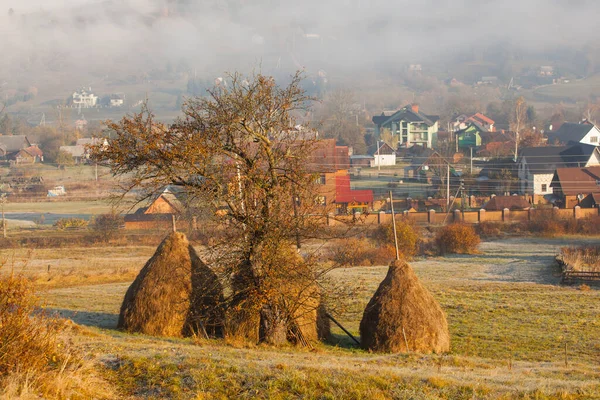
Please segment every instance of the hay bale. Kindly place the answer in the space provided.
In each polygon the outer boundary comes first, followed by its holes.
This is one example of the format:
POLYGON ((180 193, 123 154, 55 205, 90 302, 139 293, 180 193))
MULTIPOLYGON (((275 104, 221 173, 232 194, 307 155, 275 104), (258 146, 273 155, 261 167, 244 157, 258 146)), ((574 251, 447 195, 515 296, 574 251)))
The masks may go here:
POLYGON ((360 325, 361 344, 363 348, 374 351, 391 353, 412 351, 426 353, 436 352, 436 353, 449 351, 450 339, 446 317, 443 311, 431 294, 419 281, 411 267, 404 261, 393 261, 390 265, 387 275, 366 307, 360 325))
POLYGON ((204 326, 207 331, 217 332, 222 320, 220 309, 223 297, 221 286, 215 274, 199 258, 183 233, 175 232, 165 238, 155 253, 142 269, 126 293, 120 311, 118 327, 127 331, 159 336, 171 336, 176 337, 193 334, 199 326, 204 326))

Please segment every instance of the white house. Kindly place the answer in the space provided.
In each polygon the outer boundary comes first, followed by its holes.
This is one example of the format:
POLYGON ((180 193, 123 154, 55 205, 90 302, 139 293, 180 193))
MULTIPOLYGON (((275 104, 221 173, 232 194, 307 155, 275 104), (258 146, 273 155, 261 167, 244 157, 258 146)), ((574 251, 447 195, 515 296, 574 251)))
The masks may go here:
POLYGON ((371 167, 386 166, 396 166, 396 153, 394 149, 386 143, 379 140, 377 144, 377 149, 373 155, 373 159, 370 162, 371 167))
POLYGON ((79 107, 88 108, 97 106, 98 98, 99 97, 91 93, 91 88, 90 87, 88 91, 82 89, 78 91, 73 92, 72 99, 73 105, 79 107))
POLYGON ((600 150, 595 146, 584 144, 577 144, 569 146, 556 146, 525 148, 521 149, 518 164, 518 176, 520 183, 520 190, 522 194, 533 196, 534 203, 541 197, 554 194, 551 187, 552 179, 557 168, 566 168, 575 167, 579 168, 600 165, 600 150))
POLYGON ((600 130, 593 124, 587 121, 584 121, 580 123, 563 123, 557 131, 548 133, 548 144, 562 144, 566 145, 579 143, 588 144, 596 146, 600 145, 600 130))
POLYGON ((437 143, 438 124, 439 116, 427 115, 420 111, 418 104, 412 104, 393 112, 383 112, 380 116, 375 116, 371 119, 377 127, 375 132, 379 135, 385 129, 389 130, 393 135, 397 135, 400 146, 408 148, 415 145, 430 148, 435 147, 437 143))
POLYGON ((115 94, 114 94, 110 96, 110 107, 120 107, 124 105, 124 99, 121 95, 115 94))

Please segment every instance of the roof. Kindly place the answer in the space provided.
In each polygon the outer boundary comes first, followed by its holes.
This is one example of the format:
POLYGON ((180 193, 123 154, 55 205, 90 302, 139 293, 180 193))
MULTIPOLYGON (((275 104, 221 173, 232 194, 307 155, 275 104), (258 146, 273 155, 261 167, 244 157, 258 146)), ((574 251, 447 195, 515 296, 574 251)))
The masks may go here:
POLYGON ((164 221, 168 221, 172 220, 172 214, 152 214, 136 213, 138 212, 131 214, 127 214, 123 217, 125 222, 151 222, 164 221))
POLYGON ((85 154, 85 149, 84 147, 80 145, 75 145, 77 146, 60 146, 59 151, 64 151, 68 153, 73 157, 83 157, 85 154))
POLYGON ((0 136, 0 144, 6 146, 6 151, 7 153, 11 152, 15 152, 20 150, 31 146, 31 144, 25 135, 11 135, 7 136, 0 136))
POLYGON ((496 122, 483 114, 481 113, 477 113, 473 115, 468 119, 474 119, 478 121, 482 122, 489 125, 492 125, 496 122))
POLYGON ((596 146, 579 143, 571 146, 552 146, 542 147, 524 148, 520 150, 520 159, 526 158, 530 173, 535 174, 552 174, 557 168, 576 167, 580 167, 585 165, 589 160, 594 151, 597 151, 596 146))
POLYGON ((439 116, 431 115, 427 115, 423 113, 414 111, 411 105, 408 105, 397 111, 393 114, 388 116, 383 113, 379 116, 374 116, 372 119, 373 122, 379 126, 383 125, 390 121, 396 121, 405 120, 411 122, 423 122, 429 126, 433 125, 439 120, 439 116))
POLYGON ((84 145, 98 145, 103 143, 106 139, 96 138, 81 138, 76 140, 76 145, 86 146, 84 145))
POLYGON ((396 151, 388 144, 384 142, 379 141, 378 143, 379 145, 380 146, 375 149, 373 156, 378 155, 395 155, 396 151))
POLYGON ((373 203, 373 190, 352 190, 350 184, 350 178, 347 174, 342 176, 336 176, 336 188, 335 203, 349 203, 354 202, 369 203, 373 203))
POLYGON ((552 183, 552 187, 559 187, 564 195, 569 195, 586 194, 600 192, 600 166, 594 166, 596 167, 578 168, 558 168, 555 173, 552 183))
POLYGON ((30 155, 34 157, 42 157, 43 155, 43 153, 41 149, 38 148, 40 147, 35 146, 31 146, 21 150, 24 151, 30 155))
POLYGON ((555 143, 555 142, 567 144, 580 142, 595 126, 590 124, 584 124, 564 122, 558 130, 548 133, 548 142, 551 143, 555 143))
POLYGON ((504 209, 510 209, 508 210, 519 209, 527 209, 532 206, 522 197, 518 196, 494 196, 489 200, 483 208, 487 211, 500 211, 504 209))

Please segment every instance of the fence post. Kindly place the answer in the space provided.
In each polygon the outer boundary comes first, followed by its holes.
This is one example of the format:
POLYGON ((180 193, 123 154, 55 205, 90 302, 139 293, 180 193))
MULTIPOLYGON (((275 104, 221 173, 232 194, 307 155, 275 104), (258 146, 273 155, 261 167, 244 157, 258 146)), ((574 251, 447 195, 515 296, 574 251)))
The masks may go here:
POLYGON ((326 218, 327 226, 331 226, 333 223, 332 218, 333 220, 333 213, 328 213, 326 218))
POLYGON ((485 216, 486 210, 484 209, 479 209, 478 212, 478 223, 481 223, 485 216))
POLYGON ((461 214, 460 210, 454 210, 453 213, 453 221, 456 222, 460 222, 461 220, 461 214))
POLYGON ((508 208, 504 208, 502 211, 502 220, 503 222, 507 222, 509 220, 509 216, 510 210, 508 208))
POLYGON ((385 212, 384 211, 380 211, 378 214, 378 224, 383 224, 383 216, 385 216, 385 212))
POLYGON ((433 224, 435 221, 435 211, 436 210, 432 209, 428 211, 428 222, 429 224, 433 224))
POLYGON ((528 210, 528 221, 531 221, 532 220, 533 212, 534 214, 534 209, 530 207, 528 210))
POLYGON ((575 206, 573 210, 573 215, 576 220, 580 218, 581 218, 581 207, 579 206, 575 206))

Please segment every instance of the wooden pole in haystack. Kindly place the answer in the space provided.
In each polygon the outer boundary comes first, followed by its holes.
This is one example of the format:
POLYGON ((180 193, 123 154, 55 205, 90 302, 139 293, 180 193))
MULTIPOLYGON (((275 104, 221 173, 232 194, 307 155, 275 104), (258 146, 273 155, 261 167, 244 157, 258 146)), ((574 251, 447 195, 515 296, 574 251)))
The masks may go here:
POLYGON ((400 260, 399 254, 398 241, 397 237, 396 224, 394 209, 393 200, 392 190, 389 191, 390 199, 392 216, 393 228, 396 256, 396 260, 400 260))

